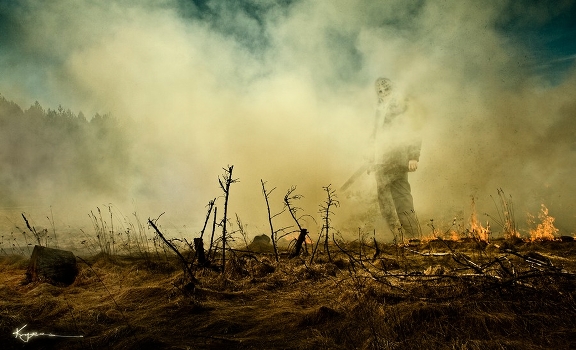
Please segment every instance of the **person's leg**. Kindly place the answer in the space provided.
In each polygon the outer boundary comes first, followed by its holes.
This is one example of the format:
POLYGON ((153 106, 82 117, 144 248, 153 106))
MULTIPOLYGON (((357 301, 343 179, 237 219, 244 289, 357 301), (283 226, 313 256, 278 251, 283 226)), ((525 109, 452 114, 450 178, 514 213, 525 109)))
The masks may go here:
POLYGON ((384 171, 381 166, 376 172, 376 176, 378 199, 380 210, 383 217, 393 234, 396 236, 401 228, 401 224, 396 209, 390 186, 393 179, 390 173, 384 171))
POLYGON ((397 215, 407 236, 406 238, 415 238, 418 233, 418 224, 414 209, 413 198, 411 192, 411 187, 408 181, 408 173, 396 173, 391 179, 389 186, 391 195, 393 199, 397 215))

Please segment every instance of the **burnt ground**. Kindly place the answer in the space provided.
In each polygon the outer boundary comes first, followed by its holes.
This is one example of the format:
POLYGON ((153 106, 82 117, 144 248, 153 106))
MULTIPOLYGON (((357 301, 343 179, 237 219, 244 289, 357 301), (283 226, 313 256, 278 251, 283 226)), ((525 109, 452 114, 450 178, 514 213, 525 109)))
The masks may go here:
POLYGON ((412 349, 576 349, 576 242, 548 242, 534 243, 502 241, 489 245, 472 242, 432 242, 404 247, 380 244, 378 253, 372 246, 349 243, 331 247, 331 254, 317 253, 312 263, 310 255, 290 259, 283 255, 277 263, 271 253, 231 252, 224 273, 210 268, 195 268, 196 288, 188 284, 176 258, 169 256, 110 256, 104 254, 78 259, 79 274, 72 286, 60 287, 44 282, 23 283, 29 258, 15 255, 0 255, 0 340, 2 349, 412 349))

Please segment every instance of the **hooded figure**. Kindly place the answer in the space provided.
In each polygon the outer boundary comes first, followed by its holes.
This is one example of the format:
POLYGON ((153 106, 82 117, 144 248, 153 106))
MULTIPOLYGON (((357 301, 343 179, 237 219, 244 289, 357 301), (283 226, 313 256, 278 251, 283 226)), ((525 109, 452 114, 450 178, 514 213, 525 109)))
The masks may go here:
POLYGON ((413 114, 408 105, 408 101, 402 97, 389 79, 378 78, 375 85, 378 101, 372 138, 374 147, 373 164, 372 169, 375 173, 377 185, 379 207, 383 217, 396 237, 397 233, 402 238, 414 238, 419 231, 418 224, 414 209, 410 185, 408 181, 408 172, 416 171, 420 156, 421 142, 417 117, 413 114))

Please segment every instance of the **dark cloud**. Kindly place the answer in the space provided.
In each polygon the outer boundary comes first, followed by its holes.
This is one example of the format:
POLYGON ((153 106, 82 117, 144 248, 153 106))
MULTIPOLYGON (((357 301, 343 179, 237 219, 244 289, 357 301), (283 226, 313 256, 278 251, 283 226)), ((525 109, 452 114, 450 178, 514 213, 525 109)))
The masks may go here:
POLYGON ((525 64, 529 65, 534 73, 554 83, 561 81, 572 66, 576 57, 576 23, 574 19, 576 15, 576 2, 569 0, 552 2, 535 0, 508 2, 498 17, 496 28, 501 32, 512 45, 519 46, 526 48, 525 64))

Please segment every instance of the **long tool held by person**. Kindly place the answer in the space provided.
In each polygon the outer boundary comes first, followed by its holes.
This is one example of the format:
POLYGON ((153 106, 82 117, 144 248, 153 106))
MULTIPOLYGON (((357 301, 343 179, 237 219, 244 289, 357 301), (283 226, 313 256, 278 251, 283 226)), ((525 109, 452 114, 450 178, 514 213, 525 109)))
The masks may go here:
POLYGON ((364 173, 368 172, 369 169, 373 166, 373 162, 366 162, 361 166, 359 167, 345 183, 341 186, 340 191, 342 192, 348 189, 357 179, 360 176, 364 173))

